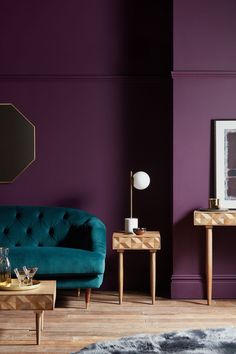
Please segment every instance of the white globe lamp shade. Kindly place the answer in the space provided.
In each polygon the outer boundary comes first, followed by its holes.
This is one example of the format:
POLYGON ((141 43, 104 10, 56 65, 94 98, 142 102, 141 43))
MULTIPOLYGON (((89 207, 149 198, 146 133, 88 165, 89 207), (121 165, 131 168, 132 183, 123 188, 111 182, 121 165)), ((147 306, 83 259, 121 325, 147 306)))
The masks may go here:
POLYGON ((140 171, 138 172, 136 172, 133 176, 133 186, 137 189, 141 190, 145 189, 149 186, 150 182, 150 178, 148 174, 146 172, 140 171))

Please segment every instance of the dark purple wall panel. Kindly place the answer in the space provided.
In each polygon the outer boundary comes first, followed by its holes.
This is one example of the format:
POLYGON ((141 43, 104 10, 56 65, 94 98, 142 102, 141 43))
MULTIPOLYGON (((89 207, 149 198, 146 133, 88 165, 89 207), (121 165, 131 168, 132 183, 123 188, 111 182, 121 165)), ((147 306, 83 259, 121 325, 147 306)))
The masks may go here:
MULTIPOLYGON (((205 276, 205 236, 204 227, 193 227, 193 210, 197 208, 206 208, 208 204, 208 198, 214 196, 214 146, 213 119, 236 119, 235 93, 236 89, 235 55, 234 36, 236 30, 235 26, 235 1, 174 1, 174 65, 175 71, 173 72, 174 86, 173 122, 174 127, 173 138, 173 260, 172 297, 178 298, 199 297, 205 296, 204 280, 205 276)), ((235 257, 234 252, 236 245, 235 228, 214 228, 214 237, 213 297, 236 297, 235 257)))
MULTIPOLYGON (((129 216, 129 172, 143 169, 151 175, 151 185, 147 190, 134 193, 134 213, 139 219, 141 225, 151 230, 159 229, 163 235, 162 250, 158 259, 158 291, 169 289, 171 273, 171 214, 172 166, 171 162, 172 150, 171 129, 172 85, 170 77, 171 61, 171 3, 164 1, 150 0, 146 2, 134 0, 50 0, 45 1, 13 0, 1 4, 0 15, 0 102, 12 102, 36 127, 36 161, 14 183, 0 186, 0 204, 45 205, 75 207, 94 213, 104 221, 107 227, 107 261, 104 288, 115 289, 117 285, 117 254, 111 250, 112 231, 124 228, 124 218, 129 216)), ((125 256, 126 278, 125 289, 149 290, 149 266, 148 253, 131 253, 125 256)))
POLYGON ((0 44, 1 60, 1 73, 8 74, 84 74, 91 74, 95 75, 102 74, 112 74, 122 68, 123 58, 117 54, 122 50, 124 37, 122 21, 122 2, 116 0, 111 2, 105 0, 101 2, 94 0, 83 1, 79 0, 72 0, 68 1, 62 0, 44 2, 37 0, 33 2, 29 0, 20 1, 9 1, 1 7, 0 17, 1 37, 0 44))
POLYGON ((236 25, 235 17, 236 9, 236 2, 233 0, 196 0, 192 1, 184 0, 174 0, 174 70, 228 70, 226 71, 236 70, 236 39, 235 41, 236 25))
MULTIPOLYGON (((162 232, 164 252, 159 256, 159 265, 163 272, 159 278, 160 284, 167 283, 167 273, 170 278, 170 255, 171 249, 170 236, 170 191, 163 193, 163 185, 169 185, 169 170, 166 166, 166 156, 171 153, 170 148, 166 149, 164 154, 157 154, 169 138, 169 84, 162 80, 134 82, 120 79, 104 79, 95 80, 64 80, 54 79, 48 80, 8 81, 0 82, 0 95, 3 102, 12 102, 36 127, 36 160, 13 184, 1 185, 0 204, 45 205, 75 207, 94 213, 104 221, 107 227, 107 268, 104 286, 109 289, 115 288, 117 280, 117 254, 111 250, 111 236, 113 231, 122 229, 129 210, 129 172, 131 167, 135 170, 143 169, 151 175, 151 185, 147 190, 134 193, 134 214, 139 218, 140 224, 154 230, 158 229, 162 232), (162 131, 158 132, 155 127, 161 116, 163 120, 162 131), (160 92, 160 102, 156 101, 156 92, 160 92)), ((126 255, 127 282, 126 288, 148 290, 148 278, 147 276, 149 263, 147 256, 138 254, 140 264, 143 271, 136 273, 136 255, 126 255)))
POLYGON ((24 0, 20 1, 12 0, 1 4, 0 19, 0 29, 1 33, 0 44, 0 74, 36 74, 93 75, 151 75, 170 72, 171 58, 171 4, 163 0, 158 2, 150 0, 144 5, 143 1, 131 0, 127 1, 123 0, 55 0, 39 1, 24 0))

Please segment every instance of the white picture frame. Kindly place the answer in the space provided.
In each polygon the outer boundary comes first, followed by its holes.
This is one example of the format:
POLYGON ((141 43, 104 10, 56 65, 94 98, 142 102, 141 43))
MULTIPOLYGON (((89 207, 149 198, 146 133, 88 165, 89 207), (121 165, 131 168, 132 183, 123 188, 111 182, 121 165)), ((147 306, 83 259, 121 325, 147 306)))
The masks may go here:
POLYGON ((236 209, 236 120, 215 120, 214 124, 215 132, 215 192, 216 198, 219 198, 219 202, 220 208, 232 209, 236 209))

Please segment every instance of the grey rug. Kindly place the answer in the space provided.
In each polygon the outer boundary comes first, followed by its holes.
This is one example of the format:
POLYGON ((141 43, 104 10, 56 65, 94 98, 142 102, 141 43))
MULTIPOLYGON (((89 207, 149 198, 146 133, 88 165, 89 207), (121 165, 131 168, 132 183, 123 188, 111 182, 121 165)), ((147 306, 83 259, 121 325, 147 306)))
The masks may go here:
POLYGON ((172 353, 182 354, 236 354, 236 327, 231 327, 229 328, 224 328, 201 330, 194 330, 177 332, 173 332, 156 335, 151 335, 145 334, 133 336, 125 337, 117 340, 105 342, 100 342, 92 344, 76 353, 71 354, 134 354, 138 353, 141 354, 174 354, 172 353))

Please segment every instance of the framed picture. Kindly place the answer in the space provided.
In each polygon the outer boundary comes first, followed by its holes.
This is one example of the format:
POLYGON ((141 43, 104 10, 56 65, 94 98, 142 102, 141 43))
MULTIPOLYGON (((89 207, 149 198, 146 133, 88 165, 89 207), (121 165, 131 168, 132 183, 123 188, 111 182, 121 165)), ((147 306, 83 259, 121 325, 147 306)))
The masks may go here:
POLYGON ((236 120, 216 120, 215 123, 215 176, 216 198, 219 198, 219 203, 221 208, 236 209, 236 120))

